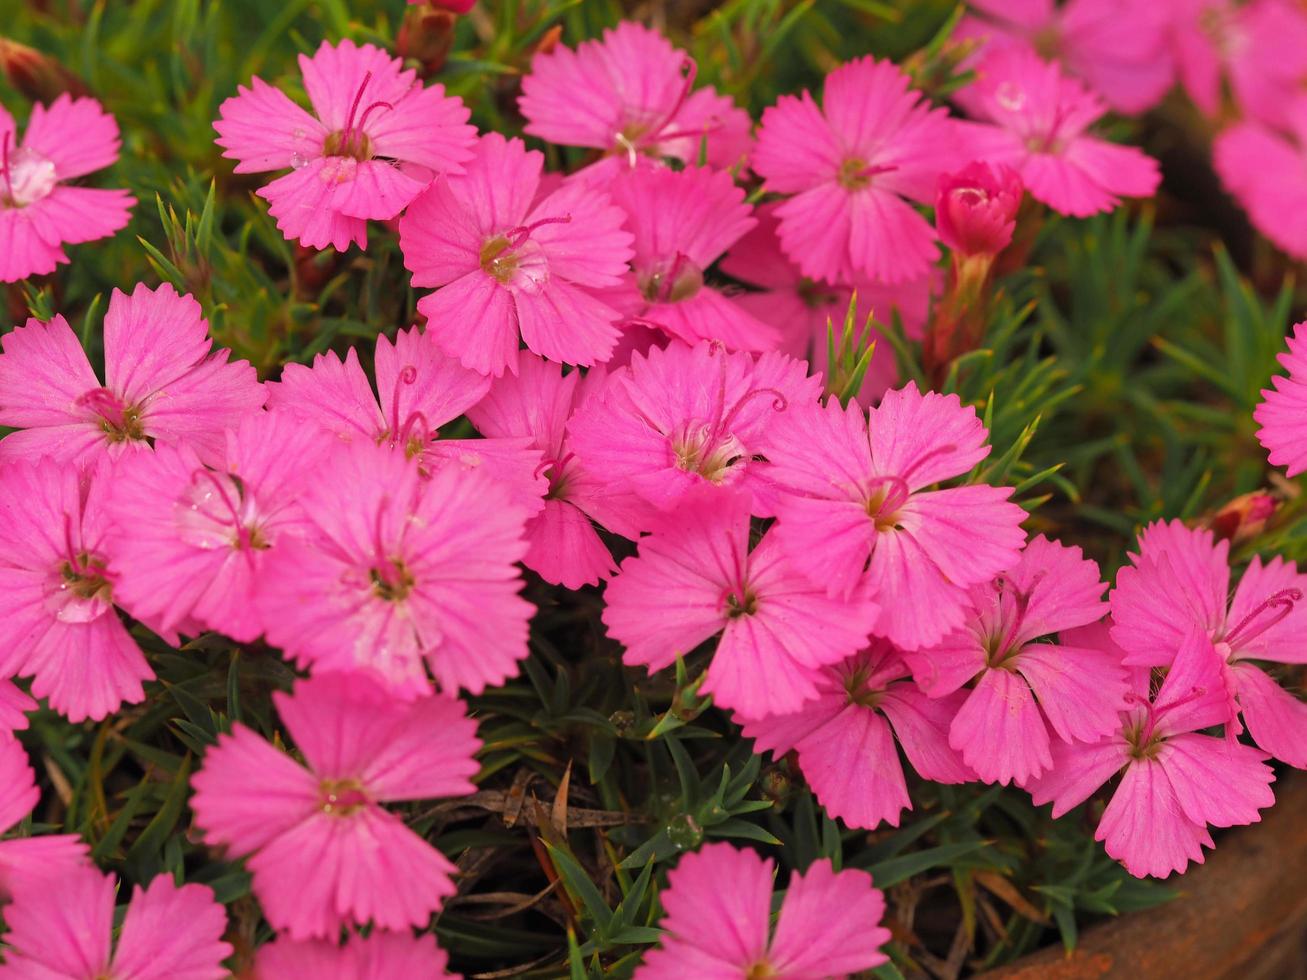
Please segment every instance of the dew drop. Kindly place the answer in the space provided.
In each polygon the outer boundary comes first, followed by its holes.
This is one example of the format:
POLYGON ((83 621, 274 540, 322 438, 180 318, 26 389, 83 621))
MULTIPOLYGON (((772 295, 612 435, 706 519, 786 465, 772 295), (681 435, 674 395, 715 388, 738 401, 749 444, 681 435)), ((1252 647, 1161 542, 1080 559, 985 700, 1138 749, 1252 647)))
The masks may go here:
POLYGON ((1026 104, 1026 94, 1019 86, 1010 81, 1005 81, 995 89, 995 98, 999 105, 1008 110, 1013 112, 1021 110, 1026 104))
POLYGON ((309 161, 304 155, 298 152, 294 152, 290 158, 290 164, 293 169, 301 169, 307 165, 309 161))

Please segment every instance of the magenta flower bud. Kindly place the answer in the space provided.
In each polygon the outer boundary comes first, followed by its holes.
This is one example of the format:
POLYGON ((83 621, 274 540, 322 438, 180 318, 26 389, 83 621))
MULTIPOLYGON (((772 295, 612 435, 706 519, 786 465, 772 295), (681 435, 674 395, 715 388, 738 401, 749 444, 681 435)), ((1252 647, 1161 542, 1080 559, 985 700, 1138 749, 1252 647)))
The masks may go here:
POLYGON ((950 248, 963 255, 998 255, 1011 241, 1015 226, 1015 218, 1024 190, 1020 176, 1010 167, 1000 164, 995 167, 981 161, 974 161, 958 172, 941 176, 936 205, 936 226, 940 239, 950 248))

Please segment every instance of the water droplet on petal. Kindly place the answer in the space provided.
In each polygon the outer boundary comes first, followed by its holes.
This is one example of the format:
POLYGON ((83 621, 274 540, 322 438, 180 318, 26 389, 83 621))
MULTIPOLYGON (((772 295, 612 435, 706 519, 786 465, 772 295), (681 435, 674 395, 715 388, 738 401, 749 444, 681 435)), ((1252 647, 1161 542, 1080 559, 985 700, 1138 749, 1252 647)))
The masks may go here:
POLYGON ((1002 108, 1015 112, 1020 111, 1026 104, 1026 95, 1023 89, 1012 81, 1005 81, 998 86, 995 91, 995 99, 1002 108))
POLYGON ((292 154, 290 160, 290 164, 293 169, 300 169, 307 165, 309 161, 304 155, 298 152, 292 154))

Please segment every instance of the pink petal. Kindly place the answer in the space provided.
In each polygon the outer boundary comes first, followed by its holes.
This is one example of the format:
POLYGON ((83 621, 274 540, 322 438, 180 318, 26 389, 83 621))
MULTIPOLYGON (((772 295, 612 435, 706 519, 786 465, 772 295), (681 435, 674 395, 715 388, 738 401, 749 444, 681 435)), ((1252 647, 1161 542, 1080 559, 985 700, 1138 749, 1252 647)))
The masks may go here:
POLYGON ((327 207, 331 210, 352 219, 390 220, 399 215, 427 186, 426 181, 419 180, 401 170, 398 166, 383 160, 355 161, 351 158, 329 158, 327 165, 320 174, 324 180, 332 173, 334 184, 327 207), (334 171, 330 168, 332 159, 341 160, 334 171))
POLYGON ((48 244, 42 237, 35 222, 25 209, 4 209, 0 214, 0 283, 14 283, 36 275, 46 275, 55 271, 58 265, 69 261, 68 257, 58 245, 48 244))
POLYGON ((929 697, 905 683, 892 685, 882 696, 879 707, 888 718, 900 745, 912 766, 922 778, 945 784, 956 784, 970 781, 974 775, 948 743, 949 731, 953 719, 965 699, 965 695, 957 694, 940 698, 929 697))
POLYGON ((523 342, 529 350, 550 360, 587 366, 607 360, 620 334, 616 326, 619 316, 616 311, 587 291, 560 278, 554 278, 537 293, 519 292, 515 294, 516 314, 523 342))
POLYGON ((876 635, 885 637, 906 651, 934 645, 964 622, 969 606, 969 596, 965 589, 954 584, 939 568, 913 537, 897 532, 878 534, 867 580, 870 593, 876 596, 881 606, 881 616, 873 630, 876 635))
POLYGON ((428 334, 445 354, 457 358, 467 369, 497 377, 515 370, 518 356, 518 315, 513 294, 479 269, 418 300, 418 309, 428 320, 428 334))
POLYGON ((108 166, 117 160, 120 146, 119 129, 114 117, 104 111, 100 103, 90 98, 72 98, 67 93, 59 95, 47 108, 39 104, 33 106, 22 143, 23 148, 33 150, 54 163, 58 180, 65 181, 81 177, 108 166))
POLYGON ((28 727, 27 713, 38 709, 38 703, 11 681, 0 681, 0 733, 11 733, 28 727))
POLYGON ((470 112, 459 97, 447 95, 443 86, 436 84, 424 87, 414 86, 388 110, 375 112, 368 120, 366 131, 377 156, 419 165, 434 173, 461 173, 466 162, 471 159, 477 130, 468 123, 470 112))
POLYGON ((316 940, 296 941, 284 936, 258 947, 254 961, 255 976, 282 980, 322 980, 329 977, 348 978, 352 980, 385 980, 389 977, 428 978, 432 980, 457 980, 457 975, 447 972, 448 955, 437 946, 435 936, 431 934, 419 935, 375 931, 366 937, 352 934, 343 948, 334 941, 316 940))
POLYGON ((219 108, 219 119, 213 124, 220 137, 215 142, 224 149, 223 157, 239 161, 234 172, 247 173, 286 169, 299 166, 321 155, 328 130, 319 120, 294 103, 281 91, 254 76, 248 89, 238 85, 238 95, 225 100, 219 108))
MULTIPOLYGON (((390 413, 390 427, 396 434, 415 411, 420 413, 427 428, 433 430, 466 413, 482 399, 490 389, 490 379, 461 365, 438 348, 432 337, 412 329, 398 332, 393 344, 383 335, 377 338, 374 363, 379 401, 390 413)), ((367 379, 364 375, 359 391, 360 402, 367 379)))
POLYGON ((976 484, 913 494, 899 513, 899 531, 889 532, 881 537, 909 537, 915 547, 925 554, 951 582, 964 587, 985 582, 1016 563, 1026 535, 1020 526, 1026 517, 1025 509, 1010 501, 1011 488, 976 484))
POLYGON ((1232 665, 1237 688, 1237 697, 1244 721, 1255 743, 1272 756, 1298 768, 1307 768, 1307 704, 1281 687, 1261 670, 1251 664, 1240 663, 1232 665))
POLYGON ((1055 741, 1051 747, 1052 766, 1039 776, 1024 782, 1024 788, 1029 791, 1035 804, 1040 805, 1052 802, 1054 819, 1060 817, 1087 799, 1115 774, 1130 762, 1131 746, 1117 734, 1090 744, 1055 741))
POLYGON ((856 274, 849 252, 853 215, 849 203, 849 194, 835 183, 824 183, 803 191, 777 207, 776 214, 780 220, 779 233, 783 251, 808 278, 834 283, 855 278, 856 274))
POLYGON ((352 40, 346 39, 335 45, 324 41, 312 56, 300 54, 298 60, 304 79, 304 86, 315 111, 329 132, 343 129, 352 107, 357 101, 361 108, 378 101, 397 103, 408 93, 415 81, 415 71, 401 71, 401 61, 371 44, 356 45, 352 40))
POLYGON ((1233 635, 1237 657, 1289 663, 1307 663, 1307 645, 1301 641, 1307 630, 1307 601, 1293 600, 1286 614, 1282 616, 1283 608, 1266 608, 1263 604, 1273 596, 1297 593, 1307 595, 1307 576, 1299 572, 1295 563, 1276 556, 1264 564, 1259 556, 1254 556, 1235 591, 1226 620, 1226 636, 1233 635), (1246 626, 1242 632, 1237 629, 1242 624, 1246 626))
POLYGON ((1265 754, 1231 739, 1197 734, 1182 734, 1166 740, 1156 760, 1165 770, 1176 799, 1186 816, 1195 823, 1224 827, 1254 823, 1260 820, 1259 810, 1272 806, 1275 798, 1269 784, 1275 780, 1272 771, 1264 762, 1265 754))
MULTIPOLYGON (((356 348, 350 348, 343 363, 333 350, 315 356, 312 367, 293 363, 285 365, 279 381, 267 383, 269 409, 313 421, 347 441, 359 436, 377 441, 386 430, 386 423, 367 377, 359 361, 356 348)), ((379 337, 377 362, 379 373, 388 370, 391 359, 391 350, 387 342, 384 354, 379 337)))
POLYGON ((853 213, 850 222, 849 254, 852 270, 859 276, 890 285, 921 278, 939 256, 933 227, 904 200, 893 194, 873 187, 851 195, 848 201, 853 213))
POLYGON ((27 215, 40 237, 51 246, 86 243, 108 237, 119 231, 127 225, 135 199, 127 191, 64 186, 57 186, 48 196, 26 208, 27 215))
POLYGON ((335 193, 334 169, 328 169, 327 158, 317 158, 264 186, 256 193, 269 202, 269 212, 286 238, 309 248, 322 249, 330 246, 343 253, 353 242, 365 249, 367 242, 366 223, 363 219, 349 217, 331 208, 330 203, 335 193))
POLYGON ((88 865, 71 871, 60 878, 58 888, 45 884, 22 891, 6 909, 5 918, 8 925, 6 963, 0 967, 0 976, 10 980, 54 980, 65 977, 88 978, 111 975, 110 960, 115 888, 114 879, 88 865))
POLYGON ((973 769, 982 781, 1021 784, 1039 775, 1052 765, 1049 737, 1046 725, 1030 689, 1022 678, 1006 670, 993 668, 985 673, 962 705, 951 726, 949 744, 962 755, 964 762, 973 769))
POLYGON ((227 927, 227 915, 209 887, 197 884, 175 885, 170 875, 162 874, 153 879, 147 887, 135 889, 126 913, 113 962, 114 975, 135 980, 219 980, 229 974, 221 962, 233 953, 232 946, 220 940, 227 927))
POLYGON ((1234 720, 1237 709, 1232 688, 1233 678, 1228 677, 1225 661, 1202 630, 1192 627, 1181 646, 1157 696, 1153 700, 1157 732, 1167 735, 1195 731, 1234 720))
POLYGON ((530 546, 522 562, 546 581, 574 590, 599 583, 618 570, 611 554, 596 531, 589 517, 577 507, 563 500, 547 499, 542 512, 528 523, 527 530, 530 546))
POLYGON ((1129 765, 1099 824, 1094 839, 1104 842, 1108 854, 1125 865, 1133 876, 1166 878, 1174 871, 1183 872, 1191 861, 1203 864, 1202 846, 1214 846, 1205 827, 1190 820, 1178 805, 1163 766, 1156 760, 1137 760, 1129 765))
POLYGON ((77 869, 90 863, 90 848, 80 837, 70 834, 45 834, 38 836, 0 840, 0 901, 8 902, 17 894, 29 892, 34 889, 47 889, 55 882, 77 869))
POLYGON ((1097 563, 1084 557, 1080 547, 1066 546, 1039 535, 1027 542, 1019 563, 1003 573, 1004 584, 1027 598, 1019 632, 1014 642, 1024 644, 1040 638, 1090 624, 1102 619, 1109 610, 1102 597, 1107 585, 1102 581, 1097 563))
POLYGON ((751 166, 766 182, 768 189, 781 193, 800 193, 837 174, 842 159, 842 149, 832 128, 809 93, 805 92, 798 96, 781 96, 776 104, 764 110, 761 125, 751 159, 751 166))
POLYGON ((871 875, 855 870, 834 871, 829 858, 815 861, 803 874, 792 875, 779 915, 767 962, 779 975, 789 978, 822 978, 835 974, 850 974, 870 969, 889 960, 880 948, 892 939, 890 931, 880 925, 886 912, 883 894, 872 886, 871 875))
POLYGON ((1116 730, 1119 725, 1119 712, 1125 708, 1128 685, 1125 671, 1112 655, 1093 649, 1047 644, 1033 643, 1024 647, 1011 663, 1034 691, 1045 716, 1059 738, 1065 741, 1091 742, 1116 730))
POLYGON ((990 454, 985 427, 971 406, 963 407, 957 394, 941 395, 933 391, 922 394, 913 382, 901 389, 887 391, 877 407, 869 413, 868 427, 873 466, 877 474, 901 476, 913 491, 967 472, 990 454))
POLYGON ((33 318, 0 338, 0 424, 19 428, 76 425, 79 437, 82 428, 93 429, 76 403, 79 396, 100 386, 75 335, 62 316, 56 316, 47 324, 33 318))
POLYGON ((657 324, 669 334, 690 344, 703 340, 719 341, 727 350, 758 352, 774 350, 780 342, 780 335, 777 329, 752 315, 744 306, 713 288, 701 288, 693 297, 674 303, 649 305, 641 317, 657 324))
POLYGON ((551 274, 592 290, 618 286, 632 256, 632 234, 624 226, 626 215, 607 195, 590 189, 581 184, 566 184, 535 205, 525 220, 528 225, 554 218, 566 219, 539 225, 530 236, 544 248, 551 274))

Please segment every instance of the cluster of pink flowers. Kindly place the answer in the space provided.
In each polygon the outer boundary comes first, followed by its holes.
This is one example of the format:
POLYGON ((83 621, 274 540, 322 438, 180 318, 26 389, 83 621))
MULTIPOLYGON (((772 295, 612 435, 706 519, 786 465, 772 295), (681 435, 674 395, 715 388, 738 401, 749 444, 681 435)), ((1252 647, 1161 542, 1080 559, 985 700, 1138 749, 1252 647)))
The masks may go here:
MULTIPOLYGON (((455 889, 453 864, 386 804, 472 793, 480 743, 460 693, 477 694, 518 675, 532 618, 521 567, 564 589, 603 586, 603 623, 629 665, 660 671, 687 657, 706 663, 699 686, 766 752, 791 753, 826 812, 857 828, 896 825, 911 803, 900 753, 925 780, 1014 784, 1063 813, 1121 774, 1097 834, 1133 874, 1164 876, 1202 859, 1210 828, 1252 822, 1273 801, 1268 757, 1307 767, 1307 709, 1256 662, 1303 662, 1307 578, 1288 561, 1252 562, 1228 604, 1227 545, 1178 524, 1150 525, 1113 591, 1081 550, 1026 532, 1011 490, 976 478, 990 435, 971 404, 900 381, 883 355, 845 404, 809 366, 855 292, 922 335, 943 245, 954 253, 953 288, 972 287, 1012 239, 1023 194, 1065 215, 1088 216, 1157 190, 1157 162, 1092 131, 1109 106, 1137 112, 1180 77, 1201 102, 1224 63, 1247 99, 1267 82, 1207 32, 1217 16, 1254 34, 1253 11, 1177 1, 1171 18, 1124 17, 1122 0, 975 5, 976 81, 954 99, 965 119, 929 102, 895 64, 864 57, 830 72, 821 95, 782 96, 757 126, 725 96, 695 84, 695 62, 651 30, 627 22, 596 40, 537 54, 519 100, 530 136, 594 151, 595 162, 563 178, 521 140, 474 132, 464 105, 371 44, 327 43, 299 61, 312 113, 258 78, 222 105, 218 141, 239 172, 282 172, 259 192, 285 236, 309 248, 367 246, 368 221, 394 221, 424 323, 377 339, 372 352, 324 353, 268 382, 212 343, 199 303, 168 286, 113 293, 104 318, 103 382, 65 319, 30 320, 0 341, 0 523, 0 764, 10 774, 6 827, 34 806, 33 775, 12 735, 39 699, 76 722, 143 700, 153 670, 120 613, 171 642, 208 631, 275 647, 308 675, 274 702, 298 758, 241 723, 219 738, 192 779, 195 822, 207 843, 244 862, 276 939, 256 952, 259 976, 445 975, 445 956, 421 930, 455 889), (759 289, 743 294, 713 279, 713 266, 759 289), (463 417, 477 437, 451 439, 440 430, 463 417), (745 186, 772 196, 755 208, 745 186)), ((839 976, 881 964, 883 898, 865 874, 818 863, 793 878, 771 929, 772 862, 715 844, 683 857, 663 895, 666 937, 637 976, 839 976)), ((113 887, 74 838, 0 840, 0 893, 13 896, 4 976, 222 976, 224 915, 204 888, 158 879, 134 893, 115 949, 111 929, 113 887), (57 873, 57 890, 27 887, 57 873)), ((61 185, 113 161, 117 126, 83 99, 34 112, 21 145, 0 115, 0 280, 50 271, 68 244, 115 232, 132 200, 124 193, 61 185)), ((1258 418, 1273 463, 1307 469, 1307 365, 1299 336, 1258 418)), ((1241 126, 1293 125, 1291 115, 1241 126)))

